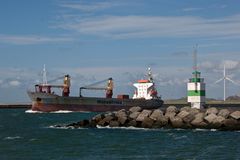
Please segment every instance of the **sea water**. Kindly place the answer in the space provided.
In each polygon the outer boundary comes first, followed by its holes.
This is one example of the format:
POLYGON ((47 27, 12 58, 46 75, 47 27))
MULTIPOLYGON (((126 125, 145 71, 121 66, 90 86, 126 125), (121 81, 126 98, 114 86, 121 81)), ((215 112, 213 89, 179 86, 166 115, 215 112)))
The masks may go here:
POLYGON ((240 159, 240 132, 209 130, 200 130, 156 129, 122 128, 114 128, 104 127, 84 129, 54 128, 55 125, 69 124, 84 119, 92 117, 95 113, 66 112, 44 113, 33 112, 22 109, 2 109, 0 112, 0 160, 23 159, 23 160, 46 159, 66 160, 85 159, 95 160, 106 159, 202 159, 240 159))

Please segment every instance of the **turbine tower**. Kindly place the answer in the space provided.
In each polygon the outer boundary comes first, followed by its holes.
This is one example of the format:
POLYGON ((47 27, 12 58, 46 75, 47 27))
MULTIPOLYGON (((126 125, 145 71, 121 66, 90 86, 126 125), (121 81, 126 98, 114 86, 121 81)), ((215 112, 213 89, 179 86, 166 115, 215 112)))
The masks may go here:
POLYGON ((224 98, 223 96, 224 100, 223 98, 224 102, 226 99, 226 80, 227 80, 233 83, 233 84, 240 85, 234 81, 227 76, 226 73, 225 62, 224 64, 223 73, 223 77, 216 81, 215 84, 220 82, 223 81, 223 85, 224 93, 223 94, 224 98))

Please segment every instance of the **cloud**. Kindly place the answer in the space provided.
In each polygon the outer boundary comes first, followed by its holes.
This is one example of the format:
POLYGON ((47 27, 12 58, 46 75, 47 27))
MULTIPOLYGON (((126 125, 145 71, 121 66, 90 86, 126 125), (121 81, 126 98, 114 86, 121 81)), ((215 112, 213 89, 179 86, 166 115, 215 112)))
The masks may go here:
POLYGON ((9 85, 15 87, 22 85, 20 84, 22 83, 17 80, 13 80, 9 82, 9 85))
POLYGON ((195 7, 197 8, 191 7, 182 9, 184 12, 195 11, 203 10, 205 8, 199 8, 195 7))
POLYGON ((74 39, 67 37, 46 37, 34 35, 4 35, 0 35, 0 43, 5 43, 19 45, 26 45, 35 44, 52 43, 59 43, 71 41, 74 39))
POLYGON ((228 69, 234 70, 235 69, 239 69, 240 67, 240 61, 229 60, 225 60, 225 62, 224 60, 221 64, 222 69, 225 64, 225 68, 228 69))
POLYGON ((70 2, 72 3, 61 3, 59 6, 66 8, 78 10, 85 12, 91 12, 95 11, 102 10, 116 6, 120 5, 119 4, 115 2, 115 3, 106 2, 90 3, 74 2, 70 2))
POLYGON ((77 20, 71 21, 73 20, 69 19, 63 23, 56 25, 56 27, 77 32, 80 34, 93 35, 101 37, 106 37, 119 39, 132 38, 160 37, 199 37, 197 38, 205 37, 209 38, 211 37, 234 38, 240 38, 240 15, 235 15, 230 17, 218 18, 205 18, 189 16, 107 16, 91 17, 85 18, 81 17, 77 20))

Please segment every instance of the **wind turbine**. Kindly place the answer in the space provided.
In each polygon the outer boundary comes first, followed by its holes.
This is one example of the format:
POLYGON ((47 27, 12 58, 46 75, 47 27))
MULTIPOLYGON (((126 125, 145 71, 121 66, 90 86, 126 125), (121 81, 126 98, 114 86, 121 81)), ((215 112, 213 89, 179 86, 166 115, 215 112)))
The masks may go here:
POLYGON ((227 80, 233 83, 234 84, 239 85, 239 84, 235 82, 226 75, 226 70, 225 65, 224 63, 223 76, 223 77, 216 81, 215 84, 221 82, 223 79, 224 89, 224 102, 226 99, 226 80, 227 80))

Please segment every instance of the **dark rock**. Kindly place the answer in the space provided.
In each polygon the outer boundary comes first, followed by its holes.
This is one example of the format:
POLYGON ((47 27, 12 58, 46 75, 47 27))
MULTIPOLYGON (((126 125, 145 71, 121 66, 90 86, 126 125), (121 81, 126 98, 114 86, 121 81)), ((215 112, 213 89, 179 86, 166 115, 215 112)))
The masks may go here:
POLYGON ((202 113, 199 113, 195 115, 195 119, 190 123, 196 128, 205 128, 207 125, 208 124, 204 122, 204 115, 206 114, 202 113))
POLYGON ((218 116, 221 116, 225 118, 228 118, 230 114, 230 111, 227 109, 221 109, 218 114, 218 116))
POLYGON ((228 130, 240 130, 240 123, 235 119, 225 119, 223 122, 224 127, 223 128, 223 129, 228 130))
POLYGON ((137 123, 136 120, 131 120, 130 122, 129 120, 128 126, 137 127, 137 123))
POLYGON ((168 125, 168 119, 164 116, 162 116, 162 117, 156 120, 153 125, 153 128, 160 128, 168 125))
POLYGON ((154 121, 155 120, 150 119, 152 118, 147 117, 146 116, 142 122, 142 127, 145 128, 152 128, 154 121))
POLYGON ((141 121, 142 122, 146 116, 147 118, 151 113, 153 111, 149 110, 143 110, 138 116, 136 120, 137 121, 141 121))
POLYGON ((170 120, 172 127, 176 128, 180 128, 183 127, 183 122, 181 118, 176 116, 177 117, 174 117, 170 118, 170 120))
POLYGON ((127 113, 125 109, 121 109, 123 110, 120 110, 116 112, 115 111, 115 115, 117 118, 122 117, 127 117, 127 113))
POLYGON ((117 121, 111 121, 109 124, 110 127, 119 127, 119 122, 117 121))
POLYGON ((134 112, 130 114, 129 117, 130 118, 136 120, 140 113, 141 112, 134 112))
POLYGON ((137 106, 138 107, 132 107, 128 110, 133 113, 136 112, 141 112, 142 110, 142 108, 137 106))
POLYGON ((128 118, 127 115, 128 117, 126 110, 122 109, 122 110, 116 112, 115 115, 117 119, 118 122, 122 125, 124 125, 126 122, 128 118))
POLYGON ((191 122, 195 119, 195 114, 191 113, 189 114, 183 118, 182 117, 183 122, 185 122, 188 126, 189 128, 191 126, 191 122))
POLYGON ((231 117, 237 120, 239 120, 240 118, 240 111, 236 111, 232 113, 231 112, 230 117, 231 117))
POLYGON ((159 109, 155 109, 152 113, 149 118, 150 118, 155 121, 161 118, 162 116, 163 118, 163 112, 159 109))
POLYGON ((169 120, 171 118, 175 117, 176 113, 174 112, 166 112, 164 116, 169 120))
POLYGON ((214 126, 212 127, 218 129, 222 126, 225 119, 225 118, 221 116, 217 116, 214 120, 212 124, 210 125, 214 126))
POLYGON ((102 120, 108 123, 112 120, 113 120, 114 117, 111 115, 109 115, 107 116, 102 120))
POLYGON ((111 115, 107 115, 106 117, 97 123, 97 124, 101 126, 105 126, 109 125, 110 121, 111 121, 115 118, 111 115))
POLYGON ((97 123, 101 121, 101 120, 105 118, 106 117, 102 114, 99 114, 95 116, 91 119, 97 123))
POLYGON ((218 109, 214 107, 212 107, 208 109, 207 110, 205 113, 207 115, 213 114, 217 115, 218 111, 218 109))
POLYGON ((127 122, 128 118, 123 116, 124 117, 118 117, 118 122, 122 125, 123 125, 127 122))

